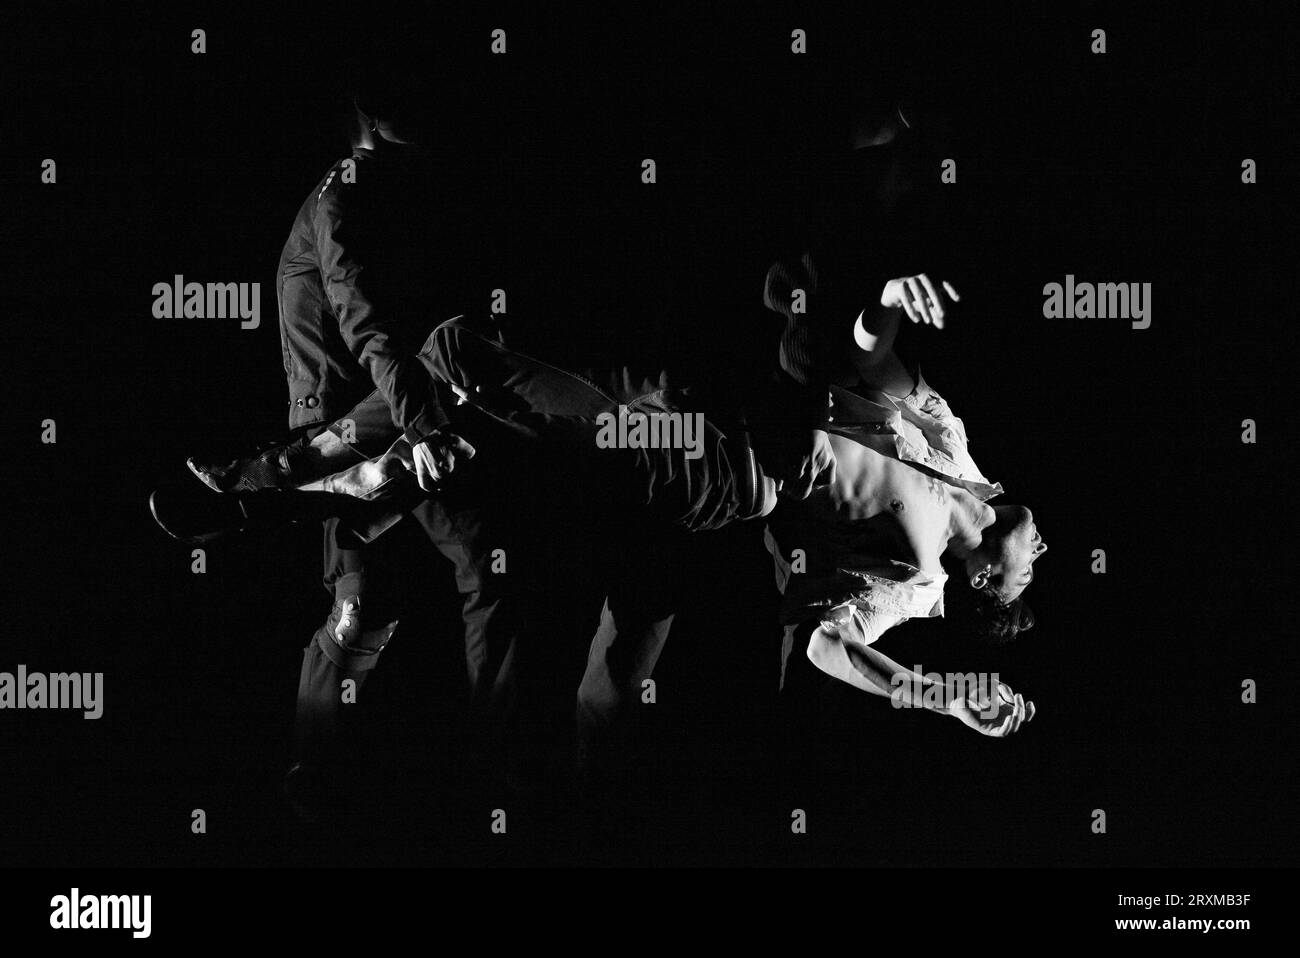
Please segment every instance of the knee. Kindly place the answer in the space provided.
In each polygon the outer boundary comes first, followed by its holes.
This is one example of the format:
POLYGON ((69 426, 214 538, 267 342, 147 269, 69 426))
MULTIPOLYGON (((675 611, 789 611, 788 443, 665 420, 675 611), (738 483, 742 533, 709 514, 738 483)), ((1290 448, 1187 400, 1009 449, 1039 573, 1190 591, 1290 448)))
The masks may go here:
POLYGON ((419 359, 429 373, 435 383, 449 383, 460 384, 454 372, 459 351, 457 343, 460 327, 458 317, 440 324, 428 337, 419 352, 419 359))
POLYGON ((454 317, 439 324, 425 341, 420 354, 449 362, 462 352, 467 341, 486 338, 487 331, 478 323, 462 315, 454 317))
POLYGON ((577 722, 580 728, 591 730, 606 728, 616 724, 623 710, 624 696, 613 683, 590 683, 584 680, 579 688, 576 699, 577 722))
POLYGON ((628 669, 611 668, 611 664, 604 655, 590 658, 577 692, 577 712, 580 725, 588 727, 605 727, 615 724, 626 710, 627 703, 633 699, 638 682, 628 669))

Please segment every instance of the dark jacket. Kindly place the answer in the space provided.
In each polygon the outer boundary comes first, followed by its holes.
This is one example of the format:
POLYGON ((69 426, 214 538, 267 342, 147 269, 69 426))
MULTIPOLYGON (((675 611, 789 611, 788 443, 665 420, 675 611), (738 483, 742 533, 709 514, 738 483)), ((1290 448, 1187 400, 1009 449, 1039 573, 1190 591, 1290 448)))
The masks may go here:
POLYGON ((340 159, 317 185, 300 208, 280 259, 277 287, 284 365, 289 387, 289 426, 295 428, 327 423, 342 415, 377 388, 388 403, 395 425, 416 443, 449 421, 417 356, 422 341, 439 322, 472 305, 471 295, 486 302, 487 291, 467 289, 473 281, 447 250, 468 250, 474 245, 446 221, 451 218, 437 191, 429 169, 418 155, 397 151, 391 156, 362 149, 354 150, 355 178, 340 159))
POLYGON ((856 377, 851 360, 856 349, 852 332, 858 314, 880 309, 879 297, 889 279, 924 271, 945 278, 953 278, 943 253, 954 245, 952 219, 940 215, 939 198, 946 196, 920 171, 934 169, 927 156, 915 157, 916 141, 907 137, 890 146, 849 152, 832 157, 811 179, 819 185, 793 225, 787 253, 767 270, 763 296, 764 306, 786 320, 780 337, 779 358, 781 374, 800 388, 789 393, 797 399, 799 421, 806 427, 825 423, 827 384, 840 377, 856 377), (876 193, 877 185, 898 176, 917 181, 887 213, 876 193), (803 290, 803 313, 794 312, 794 290, 803 290))
POLYGON ((853 327, 859 313, 879 308, 879 297, 885 281, 871 263, 847 250, 831 248, 812 250, 776 262, 769 268, 765 281, 764 306, 786 319, 779 341, 779 369, 774 378, 793 427, 825 428, 829 414, 829 383, 853 375, 853 327), (796 312, 796 302, 803 311, 796 312))

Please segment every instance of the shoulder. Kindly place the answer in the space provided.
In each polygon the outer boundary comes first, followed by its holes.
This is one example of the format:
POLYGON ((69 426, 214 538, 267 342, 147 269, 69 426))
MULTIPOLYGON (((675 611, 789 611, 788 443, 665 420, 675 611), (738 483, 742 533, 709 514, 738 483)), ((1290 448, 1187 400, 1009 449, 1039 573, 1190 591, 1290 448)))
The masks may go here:
POLYGON ((368 157, 362 153, 354 153, 335 162, 318 183, 314 195, 317 217, 328 217, 340 215, 344 210, 353 207, 364 194, 364 185, 370 178, 371 169, 362 170, 368 163, 368 157))

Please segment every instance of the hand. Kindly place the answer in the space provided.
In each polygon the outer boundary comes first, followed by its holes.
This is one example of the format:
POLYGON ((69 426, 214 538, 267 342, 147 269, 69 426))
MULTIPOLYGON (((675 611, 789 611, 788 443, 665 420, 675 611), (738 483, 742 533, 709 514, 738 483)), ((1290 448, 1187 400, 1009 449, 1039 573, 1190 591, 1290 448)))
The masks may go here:
POLYGON ((1037 711, 1033 702, 1024 699, 1022 695, 1016 694, 1006 685, 999 682, 991 699, 978 692, 972 697, 957 698, 947 710, 964 724, 982 734, 992 737, 1006 737, 1019 729, 1022 723, 1032 720, 1037 711))
POLYGON ((503 418, 508 418, 512 412, 521 411, 520 401, 514 393, 500 387, 478 385, 473 387, 464 387, 457 384, 450 384, 450 388, 457 397, 457 405, 471 404, 493 415, 503 418))
POLYGON ((819 476, 826 473, 826 482, 833 482, 836 475, 837 462, 827 432, 819 428, 811 431, 810 442, 800 452, 796 461, 795 477, 790 484, 791 493, 801 499, 806 499, 810 494, 819 476))
POLYGON ((888 280, 883 290, 880 301, 882 306, 890 308, 901 307, 913 323, 924 323, 940 329, 944 327, 948 309, 960 299, 955 289, 945 281, 941 283, 942 291, 936 288, 926 273, 888 280))
POLYGON ((435 491, 437 483, 453 472, 459 459, 470 460, 475 454, 475 449, 465 439, 450 432, 439 431, 412 447, 411 452, 414 468, 420 488, 427 492, 435 491))

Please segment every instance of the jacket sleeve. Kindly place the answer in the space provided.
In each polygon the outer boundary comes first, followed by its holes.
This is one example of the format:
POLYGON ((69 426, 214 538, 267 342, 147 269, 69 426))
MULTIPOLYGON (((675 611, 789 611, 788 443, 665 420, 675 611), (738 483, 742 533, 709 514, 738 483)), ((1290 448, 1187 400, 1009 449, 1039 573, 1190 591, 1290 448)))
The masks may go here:
POLYGON ((392 282, 384 282, 384 263, 389 259, 380 248, 378 224, 368 221, 361 203, 347 202, 337 190, 327 190, 319 199, 313 225, 325 293, 336 316, 343 341, 389 404, 394 423, 414 445, 449 423, 430 377, 402 336, 404 322, 393 304, 392 282))
POLYGON ((817 269, 810 253, 806 252, 796 259, 776 261, 769 269, 765 279, 764 306, 784 317, 786 323, 779 340, 779 369, 774 379, 783 403, 788 404, 791 418, 796 424, 810 428, 825 428, 829 414, 829 374, 824 357, 824 313, 829 305, 818 284, 817 269))
POLYGON ((764 305, 785 318, 786 324, 780 338, 779 357, 780 377, 801 387, 789 395, 798 396, 797 421, 809 427, 824 428, 830 416, 829 383, 833 379, 853 371, 849 360, 853 349, 852 326, 861 311, 876 308, 885 282, 870 250, 860 242, 843 241, 773 263, 765 278, 764 305))

